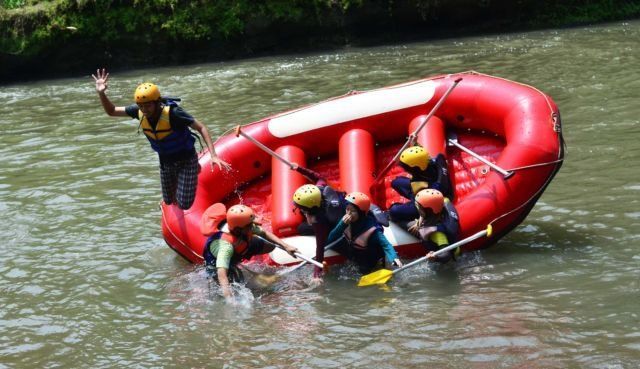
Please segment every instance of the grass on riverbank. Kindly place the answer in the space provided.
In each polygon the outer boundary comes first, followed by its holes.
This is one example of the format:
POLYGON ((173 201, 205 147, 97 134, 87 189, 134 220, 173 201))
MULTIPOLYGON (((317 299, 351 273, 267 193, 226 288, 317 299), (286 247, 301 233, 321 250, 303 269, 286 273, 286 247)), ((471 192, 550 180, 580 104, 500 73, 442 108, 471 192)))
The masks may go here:
POLYGON ((481 1, 455 0, 266 0, 258 2, 250 0, 0 0, 0 64, 8 66, 0 74, 0 80, 11 74, 31 73, 35 70, 75 70, 108 64, 114 67, 171 64, 193 61, 218 60, 285 51, 313 50, 322 47, 337 47, 367 39, 382 39, 387 42, 407 34, 423 38, 440 36, 449 30, 459 32, 500 32, 547 27, 556 27, 640 17, 640 0, 568 0, 561 2, 546 0, 487 0, 481 1))

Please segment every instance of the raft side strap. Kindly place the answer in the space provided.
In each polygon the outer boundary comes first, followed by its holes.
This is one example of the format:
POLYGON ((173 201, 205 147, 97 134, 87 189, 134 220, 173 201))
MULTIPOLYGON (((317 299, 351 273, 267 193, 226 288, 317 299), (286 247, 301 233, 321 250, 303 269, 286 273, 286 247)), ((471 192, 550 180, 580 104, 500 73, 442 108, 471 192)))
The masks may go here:
MULTIPOLYGON (((502 218, 507 216, 517 211, 525 206, 539 196, 550 183, 553 177, 552 175, 532 196, 523 203, 515 208, 497 217, 488 223, 491 225, 496 222, 502 218)), ((510 169, 514 171, 520 169, 526 169, 531 167, 548 165, 561 162, 565 159, 562 158, 555 161, 546 163, 536 164, 519 168, 510 169)))
POLYGON ((543 163, 533 164, 530 165, 513 168, 512 168, 508 171, 516 171, 538 167, 554 164, 565 161, 564 160, 564 158, 563 158, 552 161, 543 163))

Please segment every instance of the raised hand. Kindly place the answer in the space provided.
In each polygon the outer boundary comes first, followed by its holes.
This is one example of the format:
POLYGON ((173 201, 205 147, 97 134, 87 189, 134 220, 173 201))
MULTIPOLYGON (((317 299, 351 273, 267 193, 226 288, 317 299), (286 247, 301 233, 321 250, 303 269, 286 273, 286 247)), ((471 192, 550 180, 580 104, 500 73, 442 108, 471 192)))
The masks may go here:
POLYGON ((94 77, 96 87, 96 91, 99 93, 104 93, 108 87, 107 83, 109 75, 109 74, 106 70, 106 68, 101 69, 103 70, 97 69, 96 74, 92 74, 93 79, 94 77))

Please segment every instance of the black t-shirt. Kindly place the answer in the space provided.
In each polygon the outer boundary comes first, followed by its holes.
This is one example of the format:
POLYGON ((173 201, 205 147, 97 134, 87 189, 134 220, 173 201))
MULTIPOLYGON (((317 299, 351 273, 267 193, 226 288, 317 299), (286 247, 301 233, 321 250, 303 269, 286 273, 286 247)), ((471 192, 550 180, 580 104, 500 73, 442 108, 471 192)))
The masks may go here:
MULTIPOLYGON (((195 122, 195 120, 192 116, 179 106, 170 106, 169 118, 172 129, 177 130, 189 129, 189 126, 195 122)), ((160 162, 166 164, 181 160, 184 160, 196 155, 195 146, 191 150, 187 150, 172 154, 159 154, 160 162)), ((124 108, 126 113, 126 114, 135 119, 139 119, 139 108, 135 103, 124 108)), ((154 129, 157 122, 150 122, 154 129)))

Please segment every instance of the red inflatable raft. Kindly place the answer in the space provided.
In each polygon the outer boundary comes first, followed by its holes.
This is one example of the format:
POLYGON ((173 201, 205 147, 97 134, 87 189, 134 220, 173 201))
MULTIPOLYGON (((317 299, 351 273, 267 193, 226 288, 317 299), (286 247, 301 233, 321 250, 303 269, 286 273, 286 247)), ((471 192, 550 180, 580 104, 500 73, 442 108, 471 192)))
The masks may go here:
MULTIPOLYGON (((375 174, 386 166, 413 131, 426 119, 428 114, 457 79, 463 78, 419 133, 417 141, 433 156, 442 152, 447 156, 451 180, 455 190, 454 204, 460 217, 460 240, 492 225, 493 235, 465 245, 464 252, 489 246, 522 222, 562 164, 563 148, 559 110, 550 97, 533 87, 503 79, 473 72, 428 78, 370 91, 355 92, 266 118, 242 127, 242 131, 288 160, 310 168, 324 175, 334 187, 346 192, 359 191, 372 195, 373 202, 385 209, 395 201, 405 202, 390 187, 390 181, 403 172, 395 166, 371 192, 375 174), (476 158, 473 153, 479 154, 483 161, 476 158)), ((306 182, 303 176, 269 155, 244 137, 227 134, 214 143, 218 155, 233 166, 232 173, 209 169, 209 154, 205 153, 199 158, 202 166, 195 203, 187 212, 175 206, 162 205, 162 234, 170 247, 193 263, 201 263, 205 238, 199 231, 200 216, 212 203, 223 202, 228 206, 240 202, 253 207, 262 219, 263 226, 297 247, 308 256, 315 256, 315 240, 310 236, 296 236, 296 226, 302 222, 302 215, 293 211, 292 196, 297 188, 306 182)), ((392 223, 384 232, 401 256, 410 258, 425 255, 416 239, 392 223)), ((289 264, 296 261, 282 251, 276 250, 259 261, 275 264, 289 264)), ((331 264, 342 260, 329 250, 324 260, 331 264)))

